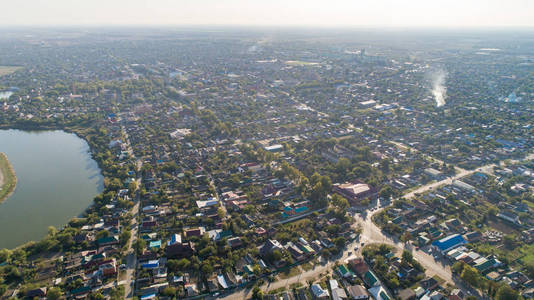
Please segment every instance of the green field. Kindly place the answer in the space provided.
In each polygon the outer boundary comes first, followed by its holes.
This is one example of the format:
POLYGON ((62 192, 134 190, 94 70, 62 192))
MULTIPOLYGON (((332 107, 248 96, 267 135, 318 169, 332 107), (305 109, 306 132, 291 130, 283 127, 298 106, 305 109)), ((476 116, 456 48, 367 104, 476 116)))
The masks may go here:
POLYGON ((0 152, 0 170, 1 174, 0 181, 0 203, 9 197, 15 189, 17 180, 15 173, 5 154, 0 152))
POLYGON ((10 74, 15 72, 21 69, 22 69, 22 67, 14 66, 0 66, 0 76, 2 76, 10 74))

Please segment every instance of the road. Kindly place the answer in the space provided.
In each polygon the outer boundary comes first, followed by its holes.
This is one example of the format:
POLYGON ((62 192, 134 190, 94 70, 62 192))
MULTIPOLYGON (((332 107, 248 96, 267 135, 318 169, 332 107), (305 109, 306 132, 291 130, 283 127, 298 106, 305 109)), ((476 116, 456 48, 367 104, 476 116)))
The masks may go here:
POLYGON ((482 167, 472 170, 467 170, 458 168, 460 171, 453 176, 440 181, 430 183, 420 187, 402 196, 407 199, 413 198, 417 194, 421 194, 429 190, 431 190, 444 185, 448 185, 453 183, 454 181, 477 172, 483 172, 481 173, 491 174, 492 169, 497 165, 495 164, 489 164, 482 167))
POLYGON ((128 247, 127 253, 126 272, 126 278, 125 291, 126 299, 133 299, 134 290, 135 274, 137 266, 137 259, 135 250, 133 248, 133 242, 137 239, 138 233, 138 223, 139 199, 136 199, 135 204, 131 210, 133 217, 132 232, 128 247))
MULTIPOLYGON (((136 183, 138 188, 134 200, 134 205, 130 211, 131 215, 133 216, 132 221, 131 228, 131 237, 128 244, 127 255, 126 260, 125 299, 132 299, 134 295, 135 291, 135 281, 137 265, 137 258, 135 250, 133 249, 133 245, 134 241, 138 238, 140 199, 139 188, 141 185, 141 178, 140 176, 136 179, 136 183)), ((139 176, 142 165, 142 160, 135 158, 133 150, 130 143, 128 135, 126 131, 122 125, 122 130, 125 136, 125 141, 128 145, 128 149, 134 159, 136 159, 137 173, 139 176)))

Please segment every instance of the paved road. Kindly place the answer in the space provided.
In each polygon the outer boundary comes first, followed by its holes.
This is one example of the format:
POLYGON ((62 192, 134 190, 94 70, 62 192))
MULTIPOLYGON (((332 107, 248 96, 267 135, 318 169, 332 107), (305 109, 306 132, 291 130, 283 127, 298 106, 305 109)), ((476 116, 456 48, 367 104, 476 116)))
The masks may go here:
POLYGON ((135 275, 137 264, 137 259, 135 251, 133 248, 133 242, 137 239, 138 235, 138 224, 137 217, 139 209, 139 203, 138 198, 135 204, 131 211, 133 216, 132 232, 128 247, 127 253, 126 274, 126 278, 125 291, 126 299, 130 299, 133 298, 134 290, 135 275))
MULTIPOLYGON (((137 265, 137 258, 135 250, 133 249, 133 245, 134 241, 138 239, 138 226, 139 228, 138 219, 140 206, 139 191, 137 192, 134 199, 134 205, 130 211, 133 217, 131 227, 131 237, 129 241, 127 252, 126 263, 126 270, 125 291, 126 299, 132 299, 134 295, 135 291, 135 281, 137 265)), ((129 150, 131 154, 134 158, 133 150, 131 147, 128 135, 124 127, 122 127, 129 150)), ((140 159, 136 159, 136 165, 138 174, 141 169, 142 165, 142 161, 140 159)), ((136 180, 138 191, 141 185, 141 179, 139 176, 136 180)))
POLYGON ((430 183, 420 187, 402 196, 407 199, 413 198, 417 194, 421 194, 425 192, 436 188, 444 185, 448 185, 453 183, 454 181, 474 173, 477 172, 481 172, 485 173, 490 174, 493 168, 497 164, 490 164, 473 170, 469 170, 459 169, 462 170, 455 175, 446 179, 439 181, 430 183))

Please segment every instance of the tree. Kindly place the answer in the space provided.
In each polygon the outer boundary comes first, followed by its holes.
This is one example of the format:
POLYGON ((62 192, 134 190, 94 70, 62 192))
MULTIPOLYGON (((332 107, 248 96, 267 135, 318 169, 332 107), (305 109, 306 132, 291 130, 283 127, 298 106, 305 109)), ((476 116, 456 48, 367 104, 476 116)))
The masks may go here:
POLYGON ((497 291, 495 298, 495 300, 511 300, 522 299, 517 291, 516 291, 509 286, 505 284, 503 284, 497 291))
POLYGON ((275 262, 281 260, 283 256, 281 252, 277 249, 272 252, 272 260, 275 262))
POLYGON ((465 263, 462 261, 458 261, 453 264, 451 268, 453 272, 457 274, 461 274, 463 270, 465 263))
POLYGON ((175 296, 177 291, 176 292, 176 288, 171 287, 167 287, 163 289, 162 294, 165 296, 171 297, 175 296))
POLYGON ((62 293, 60 289, 56 287, 53 287, 49 289, 46 296, 47 296, 47 299, 51 300, 55 300, 59 299, 62 295, 62 293))
POLYGON ((214 268, 213 267, 211 263, 207 260, 203 262, 201 268, 202 274, 207 277, 209 277, 210 274, 213 273, 214 268))
POLYGON ((126 246, 131 237, 131 231, 129 230, 123 230, 125 231, 121 232, 119 239, 121 246, 126 246))
POLYGON ((54 237, 58 232, 58 230, 53 226, 49 226, 48 229, 48 235, 52 237, 54 237))
POLYGON ((101 230, 103 231, 98 232, 96 236, 96 238, 97 240, 103 238, 108 237, 109 235, 109 231, 105 230, 101 230))
POLYGON ((350 206, 349 203, 346 198, 343 197, 337 194, 333 194, 332 197, 332 203, 334 206, 339 208, 343 210, 347 210, 350 206))
POLYGON ((506 248, 512 250, 516 248, 518 243, 517 242, 514 235, 505 235, 503 238, 503 242, 506 248))
POLYGON ((410 251, 404 250, 402 254, 402 261, 403 263, 412 264, 413 260, 413 255, 410 251))
POLYGON ((8 261, 12 253, 11 250, 7 249, 1 249, 0 252, 0 263, 8 261))
POLYGON ((191 264, 191 263, 188 259, 184 258, 183 258, 179 260, 172 259, 167 262, 167 266, 172 272, 176 272, 181 270, 185 270, 189 268, 191 264))
POLYGON ((220 206, 217 210, 218 217, 222 220, 226 215, 226 211, 221 207, 220 206))
POLYGON ((252 299, 259 299, 259 300, 263 299, 264 295, 263 291, 257 286, 255 286, 253 290, 252 299))
POLYGON ((0 297, 7 291, 8 287, 8 286, 4 284, 0 284, 0 297))
MULTIPOLYGON (((531 278, 534 278, 534 263, 532 262, 531 262, 526 265, 526 271, 527 275, 531 278)), ((1 257, 0 260, 1 262, 1 257)))
POLYGON ((143 253, 145 248, 146 248, 146 242, 145 240, 141 238, 136 240, 133 246, 136 251, 137 254, 139 255, 143 253))
POLYGON ((480 283, 480 276, 477 270, 471 266, 467 265, 465 265, 461 274, 461 278, 467 283, 474 287, 478 287, 480 283))
POLYGON ((387 185, 383 187, 382 188, 379 193, 380 197, 387 199, 391 199, 389 198, 394 195, 394 191, 391 186, 387 185))
POLYGON ((400 238, 401 241, 405 243, 412 239, 413 237, 407 230, 405 233, 404 232, 400 238))
POLYGON ((104 295, 103 295, 99 292, 95 294, 91 294, 90 299, 95 300, 104 300, 106 299, 104 295))

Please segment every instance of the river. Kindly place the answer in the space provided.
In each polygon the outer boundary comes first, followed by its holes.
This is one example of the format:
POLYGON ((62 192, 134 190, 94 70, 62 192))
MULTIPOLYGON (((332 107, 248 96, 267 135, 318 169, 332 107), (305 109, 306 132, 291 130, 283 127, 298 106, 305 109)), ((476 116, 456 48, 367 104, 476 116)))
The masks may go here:
POLYGON ((16 173, 18 182, 15 192, 0 205, 0 248, 13 248, 29 241, 37 241, 46 235, 49 226, 62 227, 72 218, 80 215, 85 209, 91 205, 93 198, 103 190, 103 177, 97 164, 91 157, 88 144, 77 136, 63 131, 38 131, 0 130, 0 152, 6 153, 16 173))

